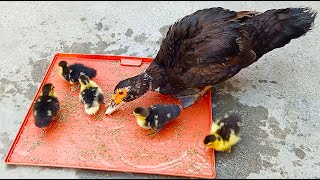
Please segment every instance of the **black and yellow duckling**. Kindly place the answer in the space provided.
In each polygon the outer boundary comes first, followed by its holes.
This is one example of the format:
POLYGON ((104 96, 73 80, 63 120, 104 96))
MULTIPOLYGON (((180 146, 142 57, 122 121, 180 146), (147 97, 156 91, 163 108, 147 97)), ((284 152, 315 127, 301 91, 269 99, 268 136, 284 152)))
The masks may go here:
POLYGON ((54 86, 50 83, 46 83, 42 88, 42 92, 40 96, 38 97, 33 106, 33 110, 35 121, 35 125, 40 128, 44 128, 48 127, 50 123, 54 118, 57 114, 60 108, 59 102, 56 95, 54 91, 54 86))
POLYGON ((134 109, 133 114, 136 118, 137 124, 142 128, 147 129, 152 131, 147 135, 154 135, 153 137, 169 122, 173 120, 179 116, 183 107, 180 105, 175 105, 171 104, 169 105, 161 104, 157 104, 149 107, 148 108, 138 107, 134 109))
POLYGON ((67 62, 65 61, 60 61, 59 64, 59 74, 67 81, 71 84, 78 82, 79 77, 82 73, 83 74, 87 76, 91 79, 95 77, 97 73, 95 69, 91 68, 79 63, 76 63, 69 66, 67 62))
POLYGON ((100 104, 104 104, 104 98, 103 93, 99 86, 94 81, 90 80, 88 76, 84 75, 80 75, 79 78, 80 88, 80 92, 79 96, 80 102, 82 102, 84 105, 85 113, 89 115, 97 114, 95 113, 100 109, 100 104))
POLYGON ((209 148, 212 148, 217 151, 226 151, 230 153, 231 151, 232 146, 239 142, 240 138, 240 133, 239 135, 240 127, 240 118, 234 114, 230 114, 232 115, 227 115, 223 118, 212 124, 210 132, 210 135, 207 135, 204 140, 204 144, 209 148))
POLYGON ((293 39, 297 39, 307 33, 312 28, 317 13, 309 8, 295 8, 271 9, 264 12, 242 11, 234 11, 218 7, 199 10, 182 18, 170 27, 163 41, 155 58, 145 71, 137 75, 121 81, 114 87, 114 95, 106 114, 110 114, 116 110, 123 102, 130 102, 142 96, 149 91, 155 91, 162 94, 171 95, 180 99, 184 108, 192 106, 212 86, 225 81, 239 73, 243 69, 258 61, 262 56, 275 49, 283 47, 293 39))

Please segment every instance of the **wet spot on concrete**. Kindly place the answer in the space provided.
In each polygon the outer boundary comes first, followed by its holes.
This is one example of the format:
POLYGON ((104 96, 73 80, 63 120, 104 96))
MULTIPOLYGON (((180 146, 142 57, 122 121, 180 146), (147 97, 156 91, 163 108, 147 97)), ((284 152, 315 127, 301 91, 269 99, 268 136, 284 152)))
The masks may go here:
POLYGON ((300 160, 294 160, 296 161, 292 161, 292 162, 295 167, 300 166, 301 168, 302 165, 300 160))
POLYGON ((7 92, 7 94, 14 95, 16 94, 17 90, 15 89, 9 89, 7 92))
POLYGON ((62 47, 63 51, 63 52, 72 53, 82 53, 87 54, 91 53, 91 51, 93 44, 90 42, 81 43, 75 42, 70 46, 67 45, 66 42, 62 41, 60 43, 62 47))
POLYGON ((298 158, 302 160, 303 159, 304 159, 306 155, 304 151, 302 149, 298 148, 294 148, 293 151, 298 158))
POLYGON ((14 95, 18 92, 22 92, 23 90, 16 81, 12 81, 8 79, 4 78, 3 77, 0 81, 1 89, 0 87, 0 92, 3 92, 1 93, 0 94, 0 99, 1 99, 5 97, 9 98, 9 95, 14 95), (7 87, 11 87, 9 86, 14 86, 9 89, 10 88, 5 88, 7 87))
POLYGON ((158 45, 161 45, 163 40, 161 37, 160 39, 156 41, 157 46, 158 45))
POLYGON ((106 54, 105 50, 111 45, 113 44, 117 44, 116 43, 115 41, 109 42, 103 41, 100 35, 96 34, 96 37, 100 40, 96 43, 96 47, 92 48, 93 51, 95 51, 95 53, 102 54, 106 54))
POLYGON ((37 61, 33 61, 32 64, 31 79, 32 77, 33 82, 38 83, 40 83, 42 80, 45 74, 45 73, 49 66, 50 62, 50 60, 48 59, 44 59, 37 61))
POLYGON ((256 89, 257 88, 256 85, 251 85, 252 88, 256 89))
POLYGON ((86 19, 85 17, 81 17, 83 18, 79 18, 81 19, 79 20, 83 22, 87 20, 86 19))
POLYGON ((106 54, 105 49, 107 49, 110 45, 115 44, 117 43, 114 41, 113 41, 109 43, 105 41, 100 41, 96 43, 97 47, 95 47, 92 49, 96 52, 95 53, 101 54, 105 54, 105 52, 106 54))
POLYGON ((107 25, 104 29, 105 31, 109 31, 109 27, 107 25))
POLYGON ((6 170, 12 170, 17 168, 17 166, 16 165, 12 165, 6 164, 5 167, 6 170))
POLYGON ((43 21, 39 24, 42 25, 46 25, 48 23, 45 21, 43 21))
POLYGON ((115 33, 112 33, 111 36, 113 39, 115 37, 115 33))
POLYGON ((0 96, 2 96, 5 92, 6 89, 4 84, 3 83, 1 78, 0 83, 0 96))
POLYGON ((4 158, 6 155, 11 143, 11 141, 9 137, 9 134, 6 132, 0 132, 0 155, 1 159, 5 159, 4 158))
POLYGON ((52 55, 52 52, 41 52, 40 57, 42 58, 46 58, 52 55))
POLYGON ((311 152, 311 149, 305 146, 301 145, 298 147, 303 150, 307 150, 305 151, 311 152))
POLYGON ((283 130, 279 127, 279 123, 274 117, 270 117, 268 120, 271 131, 272 134, 277 138, 284 140, 286 139, 288 133, 284 130, 283 130))
POLYGON ((262 166, 267 169, 269 169, 274 166, 272 163, 265 160, 262 161, 262 166))
POLYGON ((285 171, 282 170, 280 173, 281 176, 284 177, 285 177, 286 174, 285 171))
POLYGON ((125 46, 124 49, 121 45, 120 48, 116 50, 106 51, 106 54, 120 55, 124 55, 127 51, 128 53, 129 46, 125 46))
POLYGON ((139 54, 136 52, 129 55, 130 56, 137 56, 139 54))
POLYGON ((147 38, 145 33, 140 34, 142 35, 138 35, 134 37, 134 41, 140 43, 141 43, 145 42, 148 38, 147 38))
POLYGON ((130 27, 125 34, 125 36, 130 37, 132 36, 133 32, 133 31, 130 27))
POLYGON ((97 29, 98 31, 102 30, 103 26, 102 22, 98 22, 100 23, 95 23, 96 27, 94 28, 97 29))
POLYGON ((166 25, 162 27, 159 29, 160 34, 161 32, 162 37, 165 37, 169 29, 170 25, 166 25))
POLYGON ((242 90, 240 88, 235 86, 231 83, 228 81, 226 81, 221 84, 222 85, 226 88, 226 91, 230 92, 234 91, 232 92, 237 92, 242 90))
POLYGON ((162 42, 162 41, 165 37, 169 29, 170 25, 166 25, 164 26, 159 29, 160 34, 161 32, 161 36, 156 42, 156 44, 160 45, 162 42))
POLYGON ((33 45, 28 48, 30 49, 34 49, 32 48, 37 47, 37 45, 33 45))
POLYGON ((279 149, 269 146, 262 146, 260 150, 260 153, 263 154, 267 155, 268 156, 277 157, 280 151, 279 149))
POLYGON ((291 132, 291 130, 290 129, 286 127, 285 129, 284 127, 284 131, 286 134, 290 134, 291 132))
MULTIPOLYGON (((216 153, 216 160, 217 172, 224 172, 222 173, 217 173, 217 178, 234 178, 234 172, 237 172, 237 178, 247 178, 252 173, 259 173, 263 167, 269 167, 273 166, 271 162, 261 160, 261 155, 271 156, 275 157, 278 156, 279 150, 271 145, 261 145, 261 141, 265 140, 268 136, 268 133, 263 130, 266 126, 266 122, 268 119, 268 109, 261 106, 253 107, 255 106, 250 106, 240 103, 238 98, 235 97, 230 94, 224 89, 224 92, 220 92, 213 90, 212 100, 213 104, 213 119, 223 117, 225 113, 232 111, 241 117, 241 138, 242 138, 238 144, 234 146, 231 153, 216 153)), ((223 85, 219 84, 213 88, 223 89, 223 85)))
POLYGON ((31 100, 33 99, 38 89, 38 86, 34 85, 30 83, 28 83, 27 87, 29 88, 26 90, 27 91, 23 93, 24 96, 31 100))
POLYGON ((263 80, 258 80, 259 83, 268 83, 268 82, 273 84, 277 84, 278 82, 277 81, 273 81, 263 80))
POLYGON ((268 83, 268 81, 266 80, 258 80, 259 83, 268 83))
POLYGON ((16 74, 20 73, 21 71, 20 67, 19 69, 16 70, 16 74))

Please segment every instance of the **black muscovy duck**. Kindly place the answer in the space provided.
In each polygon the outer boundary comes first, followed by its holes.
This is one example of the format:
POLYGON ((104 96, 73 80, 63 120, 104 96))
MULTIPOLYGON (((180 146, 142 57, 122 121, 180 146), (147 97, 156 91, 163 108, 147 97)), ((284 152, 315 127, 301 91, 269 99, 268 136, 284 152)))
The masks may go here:
POLYGON ((114 90, 114 95, 106 114, 110 114, 116 110, 122 103, 132 101, 140 97, 148 91, 156 91, 162 94, 174 95, 181 100, 184 107, 189 107, 213 85, 224 81, 234 76, 242 69, 247 67, 256 61, 265 54, 274 49, 282 47, 287 44, 293 39, 300 37, 310 30, 314 22, 317 13, 309 8, 296 8, 272 9, 262 13, 250 11, 243 11, 237 12, 219 7, 200 10, 179 20, 170 27, 164 40, 163 40, 158 53, 148 68, 142 73, 138 75, 124 80, 118 83, 114 90))

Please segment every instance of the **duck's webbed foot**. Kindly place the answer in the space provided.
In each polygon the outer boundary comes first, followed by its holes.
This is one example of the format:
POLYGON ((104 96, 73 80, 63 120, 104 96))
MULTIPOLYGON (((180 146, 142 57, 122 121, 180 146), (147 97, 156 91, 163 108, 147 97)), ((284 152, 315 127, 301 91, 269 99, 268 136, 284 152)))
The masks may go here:
POLYGON ((186 108, 191 106, 200 98, 210 89, 211 89, 212 86, 207 86, 202 90, 197 92, 197 93, 190 95, 177 95, 178 98, 182 103, 183 108, 186 108))

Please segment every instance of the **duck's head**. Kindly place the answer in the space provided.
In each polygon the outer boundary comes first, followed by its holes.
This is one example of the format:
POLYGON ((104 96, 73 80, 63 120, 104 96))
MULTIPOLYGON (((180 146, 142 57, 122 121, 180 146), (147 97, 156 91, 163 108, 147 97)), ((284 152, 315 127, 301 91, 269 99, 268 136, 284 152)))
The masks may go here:
POLYGON ((209 135, 207 135, 204 140, 204 145, 208 147, 209 148, 215 148, 220 140, 221 140, 220 137, 218 137, 213 134, 209 135))
POLYGON ((45 96, 54 96, 54 85, 53 87, 52 83, 49 83, 45 84, 42 88, 42 95, 45 96))
POLYGON ((118 83, 114 89, 114 93, 112 97, 112 99, 108 108, 105 113, 106 114, 110 114, 117 110, 120 106, 126 102, 129 102, 134 100, 140 97, 144 94, 149 90, 150 76, 146 75, 146 73, 142 73, 142 74, 123 80, 118 83))

